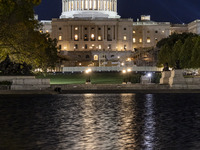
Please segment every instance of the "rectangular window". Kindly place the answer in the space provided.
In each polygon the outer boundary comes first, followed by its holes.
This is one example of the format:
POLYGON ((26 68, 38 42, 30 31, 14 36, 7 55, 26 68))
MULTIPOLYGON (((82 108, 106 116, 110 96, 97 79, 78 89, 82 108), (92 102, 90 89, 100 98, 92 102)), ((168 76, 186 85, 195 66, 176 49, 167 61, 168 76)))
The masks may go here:
POLYGON ((102 39, 102 37, 100 36, 98 36, 98 41, 101 41, 102 39))
POLYGON ((84 41, 88 41, 88 37, 86 33, 84 36, 84 41))
POLYGON ((91 41, 95 41, 95 35, 93 34, 91 34, 91 41))
POLYGON ((85 9, 84 8, 84 1, 82 0, 81 3, 81 10, 85 9))
POLYGON ((59 39, 60 42, 62 40, 62 36, 60 34, 59 39))
POLYGON ((137 31, 133 30, 133 34, 137 33, 135 32, 137 31))
POLYGON ((79 35, 75 34, 74 39, 76 41, 78 41, 78 36, 79 35))
POLYGON ((127 36, 124 36, 123 39, 125 42, 127 40, 127 36))
POLYGON ((96 0, 94 0, 93 3, 94 9, 96 10, 97 9, 97 5, 96 0))
POLYGON ((126 44, 125 46, 124 44, 124 50, 128 49, 127 48, 126 44))
POLYGON ((88 0, 86 0, 85 3, 85 9, 88 9, 88 0))
POLYGON ((74 47, 74 49, 78 49, 78 44, 75 44, 74 47))
POLYGON ((92 0, 89 0, 89 8, 92 9, 92 0))
POLYGON ((87 49, 87 44, 85 44, 85 49, 87 49))
POLYGON ((133 43, 136 43, 136 38, 133 38, 133 43))
POLYGON ((150 37, 147 37, 147 43, 150 43, 151 42, 150 37))
POLYGON ((101 47, 103 46, 99 45, 99 49, 103 48, 101 47))
POLYGON ((139 43, 142 43, 142 38, 140 38, 139 41, 139 43))
POLYGON ((78 27, 75 27, 76 32, 78 29, 78 27))
POLYGON ((111 44, 109 44, 108 47, 108 49, 111 49, 111 44))

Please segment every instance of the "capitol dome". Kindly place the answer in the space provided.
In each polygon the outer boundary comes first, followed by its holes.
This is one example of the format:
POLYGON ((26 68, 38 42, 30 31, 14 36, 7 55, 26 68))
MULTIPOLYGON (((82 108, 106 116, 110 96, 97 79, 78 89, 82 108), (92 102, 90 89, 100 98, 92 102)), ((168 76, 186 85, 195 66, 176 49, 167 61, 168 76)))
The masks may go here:
POLYGON ((117 13, 117 0, 63 0, 62 3, 62 13, 60 17, 61 18, 120 18, 120 17, 117 13))

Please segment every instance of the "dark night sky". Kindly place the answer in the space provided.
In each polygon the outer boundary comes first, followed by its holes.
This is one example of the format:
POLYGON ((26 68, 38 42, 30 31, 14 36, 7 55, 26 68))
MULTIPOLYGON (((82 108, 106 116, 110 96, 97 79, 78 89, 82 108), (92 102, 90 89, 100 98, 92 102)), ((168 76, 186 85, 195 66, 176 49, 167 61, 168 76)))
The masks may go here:
MULTIPOLYGON (((151 15, 151 19, 155 21, 168 21, 174 23, 188 23, 197 19, 200 19, 200 0, 118 0, 118 14, 123 18, 133 18, 135 22, 137 18, 140 18, 140 15, 151 15)), ((49 20, 52 18, 59 18, 61 11, 62 7, 61 2, 63 0, 42 0, 42 2, 39 6, 35 8, 35 13, 39 15, 39 19, 42 20, 49 20)))

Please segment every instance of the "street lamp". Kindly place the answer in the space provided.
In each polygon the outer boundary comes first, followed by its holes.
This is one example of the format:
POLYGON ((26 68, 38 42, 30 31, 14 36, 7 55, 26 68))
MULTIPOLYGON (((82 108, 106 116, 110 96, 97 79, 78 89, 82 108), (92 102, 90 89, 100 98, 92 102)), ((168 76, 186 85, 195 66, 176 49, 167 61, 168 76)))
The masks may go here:
POLYGON ((128 80, 127 84, 130 84, 131 82, 131 78, 130 74, 132 70, 129 68, 127 69, 128 75, 128 80))
POLYGON ((148 73, 147 76, 149 78, 150 84, 151 82, 152 73, 148 73))
POLYGON ((91 84, 90 75, 90 74, 92 71, 90 68, 86 70, 85 71, 86 75, 87 73, 86 84, 91 84))
POLYGON ((122 69, 123 76, 123 80, 122 84, 126 84, 126 81, 125 76, 127 72, 125 69, 123 71, 122 69))

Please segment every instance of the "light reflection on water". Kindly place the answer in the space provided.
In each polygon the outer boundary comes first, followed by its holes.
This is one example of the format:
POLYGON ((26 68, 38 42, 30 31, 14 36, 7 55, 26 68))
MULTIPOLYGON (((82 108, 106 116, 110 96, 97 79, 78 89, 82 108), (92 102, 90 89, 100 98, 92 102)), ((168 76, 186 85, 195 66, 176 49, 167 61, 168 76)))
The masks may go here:
POLYGON ((145 149, 152 150, 154 149, 155 133, 155 122, 154 111, 153 96, 152 94, 148 94, 146 95, 145 104, 145 111, 146 109, 144 116, 145 116, 144 118, 144 122, 145 122, 143 134, 144 134, 144 145, 145 149))
POLYGON ((67 94, 69 95, 46 96, 0 96, 0 149, 10 149, 19 150, 24 149, 65 150, 141 150, 174 149, 189 149, 196 150, 200 149, 200 136, 198 132, 200 128, 200 94, 193 95, 189 94, 180 95, 176 94, 89 94, 67 94))

